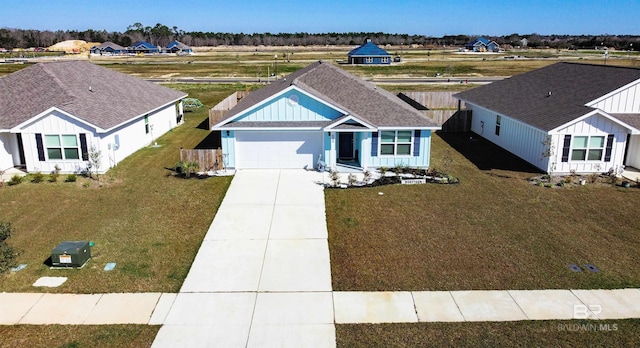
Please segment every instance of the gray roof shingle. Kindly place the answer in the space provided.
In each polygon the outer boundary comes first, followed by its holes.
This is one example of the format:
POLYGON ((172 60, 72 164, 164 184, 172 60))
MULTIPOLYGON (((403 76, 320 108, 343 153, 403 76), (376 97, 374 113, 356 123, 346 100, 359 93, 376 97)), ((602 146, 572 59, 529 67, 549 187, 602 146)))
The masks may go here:
POLYGON ((377 127, 411 127, 440 129, 435 123, 407 104, 395 95, 380 88, 327 62, 320 61, 312 64, 249 94, 230 110, 221 122, 227 121, 239 114, 251 108, 262 101, 282 91, 291 86, 295 86, 300 89, 345 111, 349 114, 377 127))
POLYGON ((594 110, 585 104, 616 90, 640 78, 640 69, 623 67, 562 62, 557 63, 503 80, 455 94, 454 97, 515 119, 545 131, 549 131, 569 122, 594 110))
POLYGON ((53 107, 60 109, 90 124, 106 130, 185 97, 185 93, 181 92, 122 73, 84 61, 67 61, 63 62, 40 63, 0 78, 0 129, 10 129, 53 107))

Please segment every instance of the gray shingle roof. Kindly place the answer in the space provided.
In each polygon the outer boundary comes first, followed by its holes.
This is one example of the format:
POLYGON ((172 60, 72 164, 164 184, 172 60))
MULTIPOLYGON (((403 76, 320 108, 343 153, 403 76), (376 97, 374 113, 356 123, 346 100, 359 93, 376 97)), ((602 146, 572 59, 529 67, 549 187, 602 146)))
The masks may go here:
POLYGON ((500 81, 455 94, 454 97, 521 121, 544 131, 548 131, 565 124, 594 110, 585 104, 616 90, 640 78, 640 69, 600 65, 561 62, 500 81))
POLYGON ((0 78, 0 129, 8 129, 16 126, 52 107, 56 107, 90 124, 106 130, 185 97, 185 93, 181 92, 122 73, 84 61, 66 61, 62 62, 39 63, 0 78))
POLYGON ((300 89, 345 111, 349 114, 377 127, 411 127, 440 129, 435 123, 394 95, 376 86, 329 63, 320 61, 312 64, 249 94, 230 110, 221 122, 231 119, 235 116, 251 108, 262 101, 282 91, 291 86, 295 86, 300 89))

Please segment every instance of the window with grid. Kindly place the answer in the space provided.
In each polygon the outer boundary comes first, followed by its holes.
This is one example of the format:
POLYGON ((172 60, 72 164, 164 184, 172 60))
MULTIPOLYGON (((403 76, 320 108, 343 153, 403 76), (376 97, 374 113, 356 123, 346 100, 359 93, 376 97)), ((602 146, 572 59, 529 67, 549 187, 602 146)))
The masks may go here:
POLYGON ((571 159, 573 161, 598 161, 602 160, 602 156, 604 152, 605 144, 605 136, 574 136, 572 140, 573 142, 572 146, 571 159))
POLYGON ((373 63, 373 58, 371 57, 366 57, 365 59, 366 63, 373 63))
POLYGON ((412 139, 412 131, 409 130, 403 131, 382 131, 380 137, 380 155, 387 155, 391 156, 396 155, 411 155, 412 139))
POLYGON ((76 135, 45 135, 45 144, 48 160, 76 160, 80 159, 80 152, 79 143, 76 135))

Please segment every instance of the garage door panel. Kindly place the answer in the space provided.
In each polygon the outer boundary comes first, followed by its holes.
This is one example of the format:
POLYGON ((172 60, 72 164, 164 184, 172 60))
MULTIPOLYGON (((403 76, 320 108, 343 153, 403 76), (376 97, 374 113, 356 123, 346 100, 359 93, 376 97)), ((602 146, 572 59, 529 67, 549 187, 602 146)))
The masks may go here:
POLYGON ((253 131, 236 131, 236 168, 302 168, 306 166, 314 167, 315 160, 322 150, 322 132, 300 131, 281 131, 275 132, 253 131))

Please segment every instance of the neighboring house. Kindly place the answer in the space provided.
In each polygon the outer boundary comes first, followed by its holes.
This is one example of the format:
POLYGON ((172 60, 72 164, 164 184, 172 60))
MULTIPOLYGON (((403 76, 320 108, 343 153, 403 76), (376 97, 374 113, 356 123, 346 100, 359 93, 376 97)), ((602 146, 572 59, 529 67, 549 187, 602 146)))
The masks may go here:
POLYGON ((96 46, 91 47, 90 52, 91 54, 100 55, 119 55, 127 53, 127 48, 116 44, 112 42, 106 42, 96 46))
POLYGON ((369 39, 366 39, 364 44, 352 50, 348 54, 348 64, 391 64, 391 54, 384 50, 380 48, 369 39))
POLYGON ((144 41, 140 41, 128 47, 129 54, 130 53, 138 53, 147 54, 160 53, 160 48, 150 43, 144 41))
POLYGON ((491 41, 484 37, 480 37, 475 39, 468 43, 465 47, 467 50, 475 52, 499 52, 499 45, 495 41, 491 41))
POLYGON ((50 173, 57 165, 64 173, 79 172, 86 168, 87 155, 93 145, 102 155, 100 172, 103 172, 137 150, 149 144, 156 138, 182 123, 183 110, 181 101, 186 94, 84 61, 67 61, 36 64, 0 78, 0 170, 16 167, 23 167, 29 172, 50 173))
POLYGON ((166 51, 172 53, 184 53, 188 54, 193 52, 192 48, 178 41, 174 41, 172 42, 166 46, 166 51))
POLYGON ((393 167, 401 165, 419 167, 429 167, 431 134, 440 127, 394 95, 340 69, 329 63, 320 61, 312 64, 247 95, 218 122, 212 126, 212 130, 221 131, 222 147, 228 166, 236 169, 255 168, 314 168, 321 159, 329 169, 341 165, 357 168, 393 167))
POLYGON ((473 111, 471 130, 546 172, 567 173, 574 171, 578 173, 621 172, 625 165, 640 168, 640 69, 623 67, 570 63, 557 63, 549 66, 459 93, 453 96, 466 103, 466 108, 473 111))

